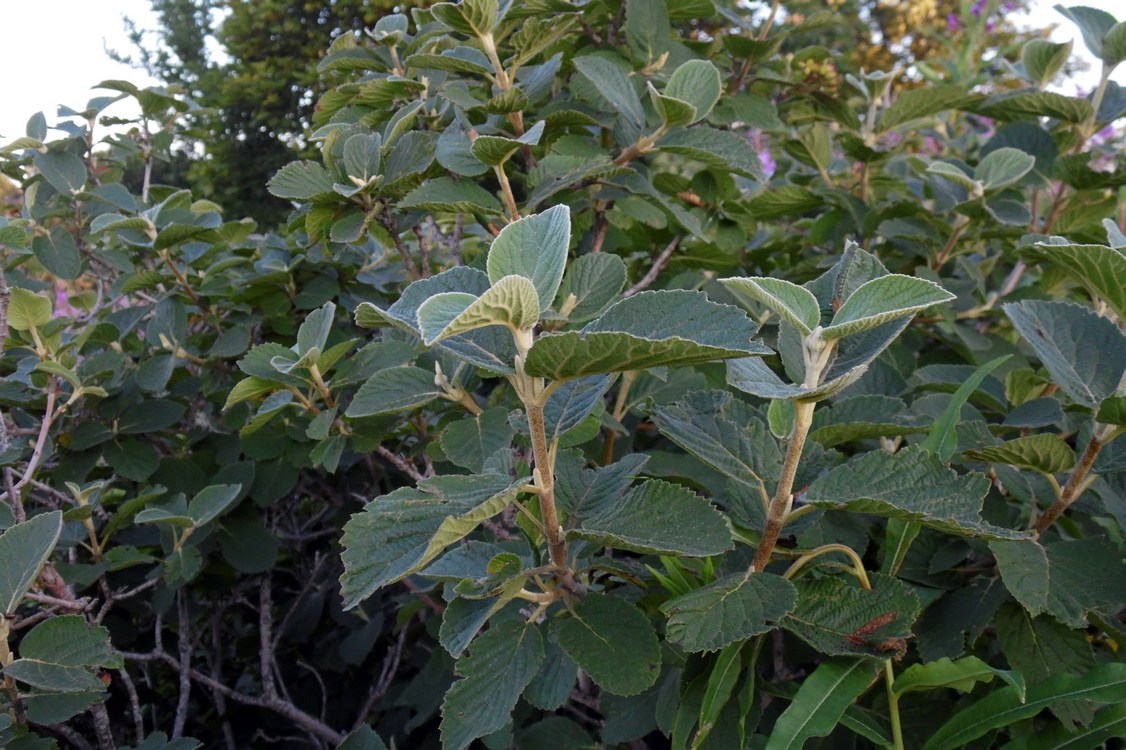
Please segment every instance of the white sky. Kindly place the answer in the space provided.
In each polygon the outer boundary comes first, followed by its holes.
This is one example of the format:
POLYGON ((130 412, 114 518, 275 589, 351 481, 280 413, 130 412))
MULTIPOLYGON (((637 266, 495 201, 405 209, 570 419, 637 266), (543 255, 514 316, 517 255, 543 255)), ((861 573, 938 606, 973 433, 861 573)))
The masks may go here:
MULTIPOLYGON (((92 91, 91 87, 106 79, 125 79, 140 85, 152 83, 138 70, 111 61, 104 52, 107 47, 126 53, 133 52, 125 33, 123 18, 128 15, 143 28, 154 28, 155 23, 148 0, 0 0, 0 12, 6 31, 2 49, 7 73, 4 77, 4 106, 0 111, 0 145, 21 136, 28 118, 39 110, 45 112, 49 126, 57 120, 56 113, 59 103, 81 110, 91 97, 114 93, 92 91)), ((1052 40, 1076 39, 1073 54, 1091 60, 1075 27, 1052 9, 1055 0, 1034 0, 1031 14, 1017 17, 1017 24, 1035 28, 1058 24, 1052 40)), ((1126 5, 1122 0, 1068 0, 1065 4, 1098 7, 1121 16, 1126 5)), ((1092 63, 1092 70, 1083 79, 1068 83, 1063 92, 1073 95, 1076 82, 1090 90, 1098 72, 1092 63)), ((125 117, 134 114, 125 101, 110 107, 108 114, 125 117)), ((1126 68, 1126 63, 1116 71, 1115 80, 1126 85, 1126 68)))

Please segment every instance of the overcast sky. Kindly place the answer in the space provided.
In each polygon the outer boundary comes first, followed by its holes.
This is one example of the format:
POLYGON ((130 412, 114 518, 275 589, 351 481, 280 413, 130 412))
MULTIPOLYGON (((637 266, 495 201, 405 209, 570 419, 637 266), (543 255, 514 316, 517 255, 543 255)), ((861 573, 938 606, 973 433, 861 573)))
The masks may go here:
MULTIPOLYGON (((155 26, 149 0, 0 0, 0 14, 6 30, 3 47, 5 66, 3 105, 0 109, 0 144, 22 136, 28 117, 39 111, 45 112, 49 124, 53 124, 59 103, 81 110, 91 97, 113 92, 93 92, 90 87, 105 79, 126 79, 141 85, 150 83, 140 71, 110 60, 104 51, 107 47, 127 53, 132 49, 125 33, 123 19, 126 15, 147 29, 155 26)), ((1056 22, 1058 27, 1053 37, 1057 42, 1075 38, 1074 53, 1090 58, 1074 26, 1052 10, 1053 0, 1034 0, 1032 14, 1016 18, 1019 24, 1040 29, 1056 22)), ((1071 0, 1065 4, 1098 7, 1122 16, 1123 0, 1071 0)), ((127 116, 132 114, 123 101, 110 107, 109 114, 127 116)), ((1093 64, 1092 70, 1081 84, 1090 89, 1097 73, 1093 64)), ((1115 79, 1126 85, 1126 64, 1116 72, 1115 79)), ((1074 84, 1070 84, 1065 93, 1074 94, 1074 84)))

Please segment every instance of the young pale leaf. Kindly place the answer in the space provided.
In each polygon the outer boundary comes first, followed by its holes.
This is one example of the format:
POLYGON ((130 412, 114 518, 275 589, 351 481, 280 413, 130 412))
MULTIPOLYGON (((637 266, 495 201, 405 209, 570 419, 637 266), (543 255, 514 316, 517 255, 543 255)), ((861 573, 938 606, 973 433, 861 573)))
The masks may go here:
POLYGON ((947 687, 966 693, 971 692, 978 683, 990 683, 996 676, 1012 686, 1023 700, 1027 692, 1024 679, 1020 672, 997 669, 988 665, 977 657, 968 656, 955 661, 946 658, 924 664, 914 664, 899 675, 893 683, 892 690, 897 696, 908 692, 947 687))
POLYGON ((727 577, 665 603, 660 609, 669 617, 667 628, 667 639, 690 652, 719 650, 729 644, 764 633, 778 626, 782 619, 793 610, 796 599, 795 587, 786 579, 772 573, 758 572, 751 574, 739 574, 727 577))
POLYGON ((660 94, 650 81, 647 85, 651 103, 665 126, 669 128, 688 125, 696 120, 696 110, 689 102, 669 96, 660 94))
POLYGON ((1058 474, 1072 469, 1075 464, 1075 452, 1062 438, 1054 434, 1039 434, 1017 438, 995 446, 988 446, 965 454, 967 458, 978 461, 1005 464, 1034 470, 1050 475, 1058 474))
POLYGON ((1033 169, 1035 162, 1035 157, 1016 148, 1008 147, 1002 147, 990 152, 981 160, 975 169, 974 179, 982 184, 986 191, 998 191, 1016 183, 1033 169))
POLYGON ((10 327, 15 330, 28 330, 33 327, 40 327, 50 322, 52 313, 51 301, 46 297, 18 287, 13 287, 10 291, 8 311, 8 322, 10 327))
POLYGON ((653 626, 646 615, 626 600, 603 593, 589 595, 574 608, 574 616, 559 621, 556 640, 571 657, 603 690, 613 694, 626 696, 639 694, 652 685, 660 674, 661 652, 653 626))
POLYGON ((358 418, 409 410, 427 403, 441 396, 442 392, 435 384, 435 376, 433 372, 410 366, 388 368, 376 373, 359 388, 344 415, 350 418, 358 418))
POLYGON ((1021 63, 1025 77, 1038 87, 1042 88, 1052 81, 1071 55, 1073 44, 1071 40, 1061 44, 1057 44, 1044 39, 1033 39, 1025 44, 1021 53, 1021 63))
POLYGON ((907 585, 897 579, 880 574, 870 574, 872 590, 863 589, 853 581, 838 577, 802 578, 794 582, 797 593, 797 607, 783 620, 782 625, 822 653, 833 655, 862 655, 883 657, 906 646, 906 639, 911 638, 911 627, 921 610, 921 603, 916 593, 907 585))
POLYGON ((489 326, 504 325, 514 332, 532 328, 539 321, 540 307, 535 288, 530 280, 522 276, 512 275, 498 280, 480 297, 454 292, 438 294, 426 300, 418 309, 418 322, 424 343, 429 346, 451 337, 489 326))
POLYGON ((469 653, 458 660, 455 670, 462 678, 451 686, 442 704, 441 738, 443 750, 464 750, 476 739, 502 729, 508 722, 522 692, 537 673, 544 658, 544 645, 537 628, 517 618, 494 623, 485 633, 474 640, 469 653))
POLYGON ((542 335, 531 348, 525 363, 527 374, 557 379, 667 365, 678 366, 730 358, 771 353, 763 344, 750 340, 759 327, 738 308, 711 302, 703 293, 677 290, 643 292, 616 303, 601 316, 579 331, 542 335))
POLYGON ((923 745, 924 750, 955 750, 994 729, 1013 725, 1017 722, 1036 715, 1058 701, 1083 700, 1106 704, 1120 704, 1126 701, 1126 663, 1106 663, 1083 675, 1063 674, 1029 687, 1025 701, 1016 691, 1004 690, 993 691, 952 716, 923 745))
POLYGON ((1096 299, 1104 301, 1122 319, 1126 319, 1126 255, 1113 248, 1097 245, 1065 245, 1038 243, 1031 247, 1021 248, 1020 256, 1030 262, 1040 262, 1048 264, 1082 283, 1096 299))
POLYGON ((908 317, 928 307, 952 300, 955 296, 934 283, 926 280, 897 274, 889 274, 867 282, 861 286, 846 299, 834 316, 830 325, 821 331, 822 338, 830 340, 871 329, 898 318, 908 317))
POLYGON ((1033 348, 1056 383, 1076 401, 1091 408, 1096 408, 1102 400, 1116 392, 1126 370, 1126 336, 1114 323, 1081 306, 1069 303, 1026 300, 1021 302, 1005 304, 1003 309, 1019 332, 1033 348))
POLYGON ((616 505, 582 519, 580 528, 568 533, 570 537, 589 539, 605 546, 644 553, 701 557, 720 554, 733 548, 730 530, 724 517, 705 499, 684 487, 657 480, 649 480, 634 489, 616 505))
POLYGON ((988 478, 980 474, 959 476, 934 454, 913 446, 894 454, 878 451, 865 454, 824 474, 811 484, 803 501, 810 505, 872 514, 914 522, 960 536, 973 536, 988 539, 1021 539, 1029 537, 1029 533, 1002 528, 982 520, 979 513, 989 486, 988 478))
POLYGON ((663 95, 688 103, 694 108, 694 122, 706 118, 718 100, 722 92, 722 85, 719 71, 714 64, 706 60, 689 60, 678 67, 670 77, 663 95))
POLYGON ((868 659, 831 659, 821 663, 813 673, 804 679, 793 700, 777 720, 765 746, 766 750, 786 750, 803 747, 810 738, 828 736, 840 721, 845 711, 868 687, 880 666, 879 662, 868 659))
POLYGON ((629 78, 624 70, 616 64, 605 58, 597 55, 588 55, 572 59, 572 63, 578 73, 590 82, 604 99, 620 114, 636 128, 642 127, 644 120, 644 112, 641 101, 629 78))
POLYGON ((569 249, 571 226, 569 209, 564 205, 559 205, 538 214, 532 215, 511 223, 504 227, 490 246, 486 265, 490 282, 495 285, 504 277, 515 275, 524 277, 532 282, 539 299, 539 310, 548 310, 555 298, 562 279, 569 249))
POLYGON ((787 281, 766 277, 738 277, 719 280, 722 284, 731 290, 761 303, 792 325, 804 336, 808 336, 812 329, 820 324, 821 312, 817 299, 809 290, 787 281))
POLYGON ((61 534, 63 524, 62 511, 52 511, 15 525, 0 534, 0 616, 8 616, 13 614, 26 593, 36 579, 40 569, 50 556, 61 534))
POLYGON ((502 512, 517 494, 519 486, 527 481, 524 477, 513 482, 509 477, 498 475, 438 476, 419 481, 417 488, 403 487, 370 502, 344 525, 342 560, 346 569, 340 579, 345 608, 350 609, 379 588, 402 579, 423 568, 444 549, 467 535, 484 520, 502 512))
POLYGON ((605 309, 624 288, 627 276, 625 264, 619 256, 609 253, 590 253, 581 256, 569 264, 556 297, 556 310, 560 309, 572 293, 576 299, 574 307, 566 318, 570 321, 578 323, 587 322, 602 313, 605 309))

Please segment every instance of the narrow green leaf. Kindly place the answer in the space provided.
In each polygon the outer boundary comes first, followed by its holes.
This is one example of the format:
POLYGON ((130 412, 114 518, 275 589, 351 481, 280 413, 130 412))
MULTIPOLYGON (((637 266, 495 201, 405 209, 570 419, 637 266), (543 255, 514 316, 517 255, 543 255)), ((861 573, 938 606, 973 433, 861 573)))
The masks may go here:
POLYGON ((834 316, 831 324, 822 331, 822 339, 834 339, 871 329, 897 318, 911 316, 928 307, 952 300, 955 296, 934 283, 923 279, 896 274, 889 274, 867 282, 861 286, 846 299, 834 316))
POLYGON ((980 366, 957 389, 939 418, 932 426, 925 441, 919 446, 924 450, 934 453, 943 461, 948 461, 957 448, 957 437, 955 429, 960 419, 962 407, 990 373, 1009 359, 1012 355, 1004 355, 980 366))
POLYGON ((660 674, 661 653, 656 634, 648 617, 627 600, 603 593, 589 595, 574 608, 574 615, 559 622, 557 636, 559 644, 584 671, 606 692, 625 696, 639 694, 652 685, 660 674))
POLYGON ((819 304, 815 296, 805 288, 784 280, 765 277, 722 278, 720 282, 729 289, 763 304, 796 328, 804 336, 808 335, 812 329, 820 324, 821 313, 819 304))
POLYGON ((992 667, 974 656, 967 656, 955 661, 945 658, 933 662, 911 665, 895 679, 892 689, 897 696, 912 691, 927 690, 946 687, 965 693, 971 692, 978 683, 989 683, 996 677, 1011 685, 1022 699, 1027 695, 1023 676, 1018 672, 1003 670, 992 667))
POLYGON ((1086 700, 1101 703, 1119 704, 1126 701, 1126 663, 1106 663, 1083 675, 1060 675, 1029 687, 1026 700, 1022 702, 1016 691, 1002 690, 992 692, 952 716, 923 745, 924 750, 954 750, 994 729, 1011 725, 1023 719, 1030 718, 1057 701, 1066 700, 1086 700))
POLYGON ((539 299, 539 310, 548 310, 554 301, 562 279, 569 250, 571 231, 570 211, 566 205, 560 205, 513 222, 504 227, 490 246, 487 261, 487 270, 490 281, 496 286, 502 278, 514 275, 524 277, 532 282, 539 299))
POLYGON ((794 609, 796 595, 794 586, 787 580, 775 574, 761 572, 752 574, 738 574, 730 576, 667 602, 660 609, 668 616, 667 639, 688 651, 715 651, 728 645, 772 630, 794 609))
POLYGON ((805 678, 793 700, 776 722, 765 747, 769 750, 788 750, 802 747, 810 738, 827 736, 840 721, 846 709, 867 689, 880 667, 879 662, 868 659, 832 659, 822 662, 812 674, 805 678))
POLYGON ((718 653, 709 675, 707 686, 700 709, 697 734, 694 742, 699 746, 716 725, 722 711, 733 693, 742 671, 742 652, 745 642, 736 642, 727 646, 718 653))
POLYGON ((41 567, 49 558, 61 534, 63 524, 62 511, 54 511, 36 516, 25 522, 14 525, 0 535, 0 616, 12 615, 35 580, 41 567))
POLYGON ((1077 727, 1061 724, 1028 736, 1022 742, 1005 745, 1003 750, 1095 750, 1109 746, 1108 740, 1126 738, 1126 703, 1106 707, 1096 712, 1093 720, 1088 724, 1077 727))

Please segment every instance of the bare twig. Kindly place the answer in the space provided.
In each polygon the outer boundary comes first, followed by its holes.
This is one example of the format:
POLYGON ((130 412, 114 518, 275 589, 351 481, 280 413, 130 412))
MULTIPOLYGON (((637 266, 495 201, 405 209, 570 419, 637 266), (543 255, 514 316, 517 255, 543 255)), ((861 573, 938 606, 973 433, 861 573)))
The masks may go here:
POLYGON ((135 733, 135 743, 137 746, 141 745, 145 738, 143 715, 140 706, 139 697, 135 686, 127 670, 124 667, 116 671, 122 682, 129 697, 135 733))
POLYGON ((417 280, 420 276, 419 269, 412 256, 409 249, 404 242, 397 227, 389 211, 384 207, 378 214, 377 219, 380 224, 388 233, 392 238, 399 253, 403 260, 409 276, 412 280, 417 280))
POLYGON ((268 700, 278 700, 277 685, 274 679, 272 669, 274 658, 274 643, 272 639, 273 622, 272 617, 272 604, 271 577, 268 573, 260 579, 259 590, 259 599, 260 671, 264 694, 268 700))
POLYGON ((673 239, 657 257, 654 261, 653 265, 641 279, 624 293, 623 297, 630 297, 648 288, 657 278, 661 272, 668 263, 672 255, 678 247, 682 238, 678 237, 673 239))
POLYGON ((178 613, 179 685, 179 693, 177 707, 173 726, 172 739, 181 738, 186 720, 191 687, 190 670, 191 646, 191 638, 187 597, 182 589, 177 595, 178 613))
MULTIPOLYGON (((212 648, 208 659, 211 672, 218 682, 223 682, 222 637, 220 618, 216 612, 211 619, 212 648)), ((230 721, 227 717, 227 707, 226 696, 219 692, 212 690, 212 697, 219 715, 222 720, 222 729, 224 740, 228 750, 237 750, 237 746, 230 721)))
POLYGON ((404 624, 395 643, 388 652, 384 659, 379 678, 359 714, 353 726, 354 731, 365 723, 367 717, 372 711, 377 703, 386 693, 398 669, 407 633, 407 628, 404 624))
POLYGON ((376 447, 375 452, 380 456, 407 474, 416 481, 423 479, 424 475, 409 461, 381 445, 376 447))

